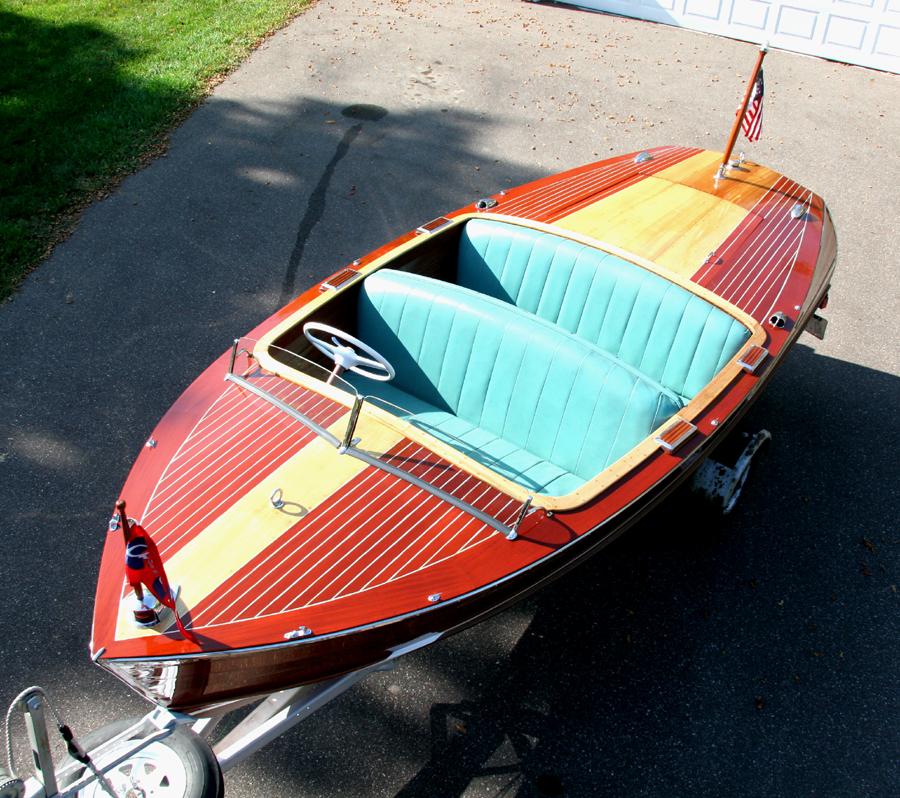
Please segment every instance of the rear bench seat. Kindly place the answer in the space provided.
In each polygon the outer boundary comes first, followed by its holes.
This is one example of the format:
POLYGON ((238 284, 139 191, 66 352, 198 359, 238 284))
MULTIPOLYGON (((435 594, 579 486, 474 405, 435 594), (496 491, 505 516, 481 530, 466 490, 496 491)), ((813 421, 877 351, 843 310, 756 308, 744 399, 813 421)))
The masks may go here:
POLYGON ((631 449, 684 406, 681 397, 611 355, 548 322, 510 304, 443 282, 403 272, 382 270, 367 277, 361 287, 358 309, 358 336, 390 360, 397 373, 392 383, 376 382, 346 374, 361 392, 397 406, 387 410, 416 424, 473 459, 532 492, 558 497, 573 492, 631 449))
POLYGON ((750 331, 730 315, 687 290, 651 272, 621 258, 552 234, 489 219, 473 219, 466 223, 459 246, 457 284, 514 305, 552 323, 611 354, 689 402, 738 351, 750 336, 750 331))

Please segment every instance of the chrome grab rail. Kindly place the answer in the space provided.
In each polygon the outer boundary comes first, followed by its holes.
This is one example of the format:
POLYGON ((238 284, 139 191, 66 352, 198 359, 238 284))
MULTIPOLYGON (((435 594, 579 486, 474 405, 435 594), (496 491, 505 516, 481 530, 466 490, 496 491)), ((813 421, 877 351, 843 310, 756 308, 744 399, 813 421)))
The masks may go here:
MULTIPOLYGON (((283 401, 229 369, 225 376, 226 380, 248 390, 255 395, 271 404, 312 431, 331 445, 341 454, 346 454, 399 478, 465 512, 503 535, 509 540, 514 540, 517 536, 517 531, 531 503, 529 498, 522 509, 514 527, 510 527, 470 504, 412 474, 385 462, 370 454, 357 448, 351 439, 364 399, 357 395, 350 412, 350 417, 344 439, 341 440, 302 413, 283 401)), ((235 342, 235 357, 237 347, 235 342)))

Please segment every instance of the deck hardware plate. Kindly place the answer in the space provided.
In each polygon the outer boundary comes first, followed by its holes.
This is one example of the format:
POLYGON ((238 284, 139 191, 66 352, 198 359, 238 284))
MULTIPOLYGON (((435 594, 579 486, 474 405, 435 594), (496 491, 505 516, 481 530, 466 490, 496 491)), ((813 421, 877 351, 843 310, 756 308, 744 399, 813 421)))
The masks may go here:
POLYGON ((745 351, 738 362, 738 365, 742 367, 747 373, 754 374, 758 368, 769 354, 769 351, 765 348, 754 344, 745 351))
MULTIPOLYGON (((160 625, 172 623, 173 614, 170 608, 162 604, 162 602, 148 590, 144 590, 142 599, 138 599, 135 593, 130 593, 122 598, 121 603, 127 611, 126 616, 130 625, 138 629, 146 629, 165 628, 160 625), (138 620, 142 617, 146 620, 138 620)), ((177 601, 180 594, 181 586, 176 584, 170 584, 170 594, 173 601, 177 601)))
POLYGON ((451 223, 452 220, 444 216, 442 216, 427 223, 422 225, 416 229, 416 234, 428 234, 436 231, 451 223))
POLYGON ((347 267, 333 276, 323 283, 320 287, 321 292, 336 290, 360 276, 359 272, 353 268, 347 267))
POLYGON ((677 418, 662 434, 655 438, 655 440, 665 452, 672 453, 682 446, 697 430, 697 426, 681 418, 677 418))

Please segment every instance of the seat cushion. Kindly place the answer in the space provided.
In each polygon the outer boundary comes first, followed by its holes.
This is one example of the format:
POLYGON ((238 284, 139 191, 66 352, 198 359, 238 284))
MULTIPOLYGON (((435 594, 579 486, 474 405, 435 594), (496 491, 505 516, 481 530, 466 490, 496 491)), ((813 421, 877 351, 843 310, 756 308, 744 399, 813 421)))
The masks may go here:
POLYGON ((513 480, 534 491, 563 495, 593 477, 630 450, 682 407, 680 398, 626 364, 545 321, 510 305, 453 285, 407 273, 382 270, 366 278, 361 289, 358 310, 358 335, 393 363, 397 375, 391 384, 355 381, 361 391, 405 407, 397 415, 415 414, 463 442, 450 444, 470 455, 475 447, 482 453, 474 459, 503 462, 504 466, 492 466, 501 473, 530 474, 527 480, 513 480))
POLYGON ((517 446, 490 432, 401 390, 389 383, 376 383, 353 373, 344 376, 363 394, 369 396, 369 400, 461 452, 468 457, 533 493, 562 497, 583 485, 585 480, 552 463, 517 446))
POLYGON ((460 239, 457 280, 460 285, 514 305, 553 323, 618 358, 688 401, 697 395, 748 340, 750 332, 742 323, 704 299, 650 271, 618 257, 556 235, 489 219, 474 219, 467 222, 460 239))

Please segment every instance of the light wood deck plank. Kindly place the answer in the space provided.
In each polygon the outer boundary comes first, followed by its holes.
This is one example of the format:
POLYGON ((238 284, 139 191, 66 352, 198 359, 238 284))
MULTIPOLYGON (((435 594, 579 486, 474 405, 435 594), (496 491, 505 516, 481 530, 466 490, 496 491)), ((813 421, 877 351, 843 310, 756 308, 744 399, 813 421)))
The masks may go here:
POLYGON ((689 277, 696 271, 710 253, 715 251, 748 213, 743 208, 699 190, 671 182, 659 177, 650 177, 595 204, 556 221, 557 226, 611 244, 655 263, 683 277, 689 277), (642 209, 640 214, 633 213, 636 206, 642 209))

